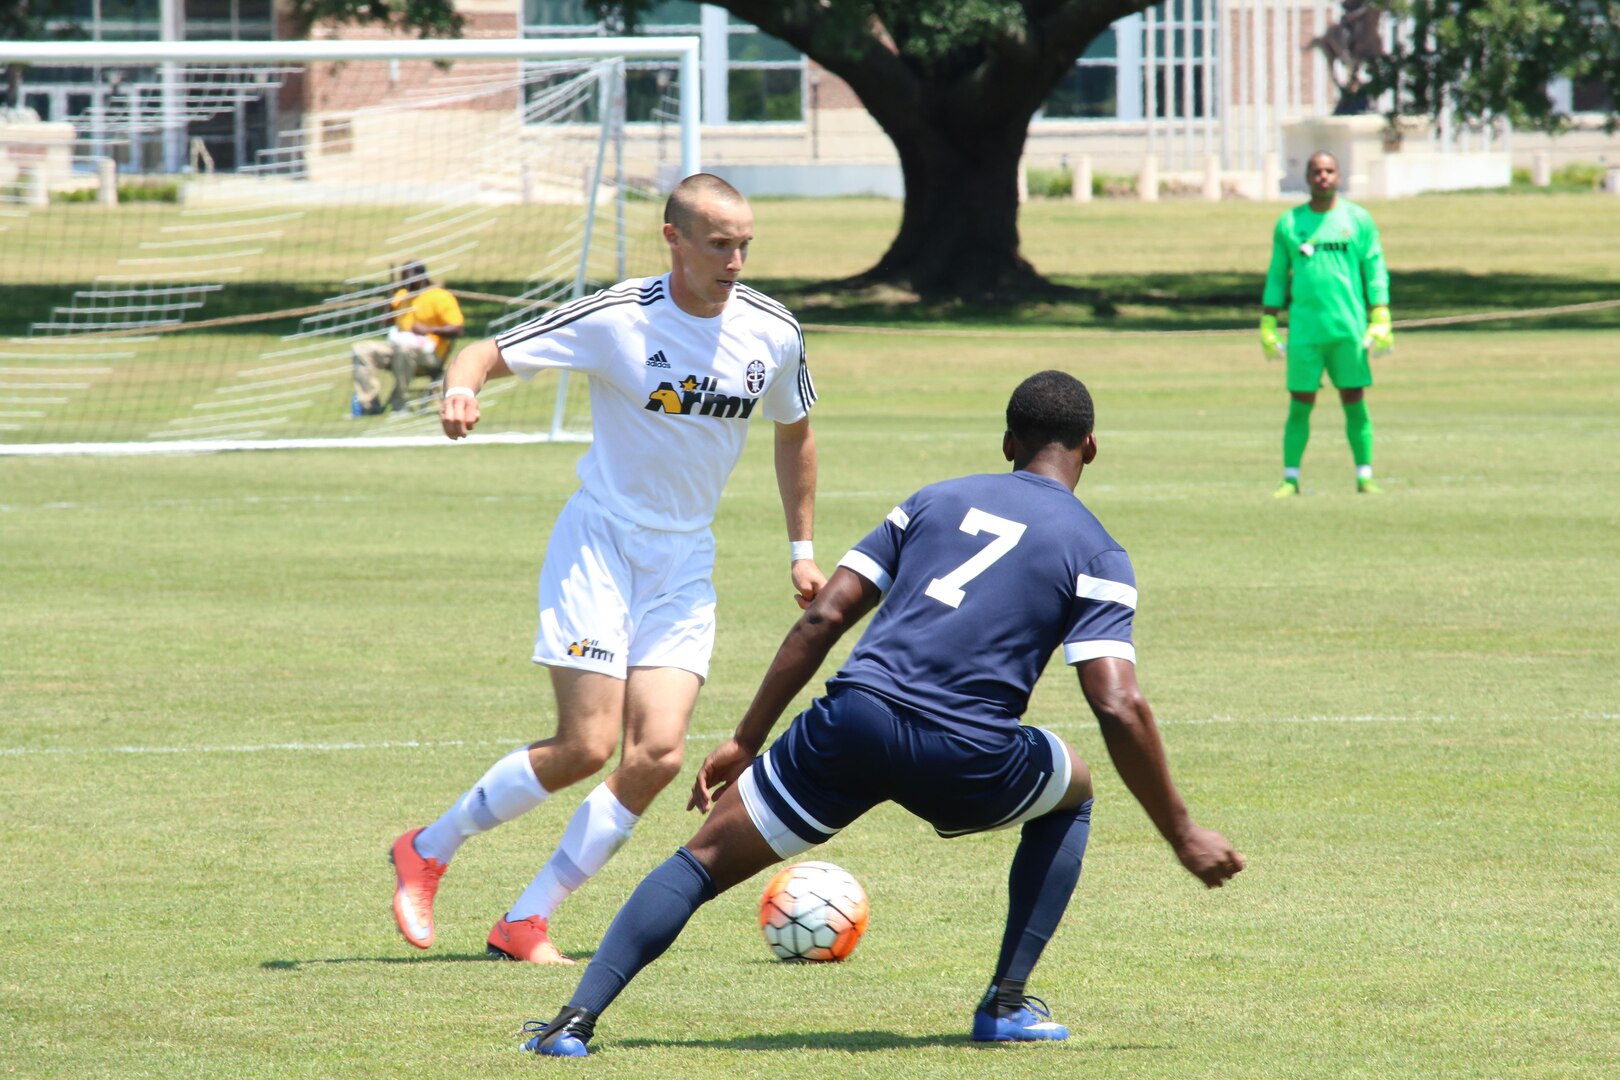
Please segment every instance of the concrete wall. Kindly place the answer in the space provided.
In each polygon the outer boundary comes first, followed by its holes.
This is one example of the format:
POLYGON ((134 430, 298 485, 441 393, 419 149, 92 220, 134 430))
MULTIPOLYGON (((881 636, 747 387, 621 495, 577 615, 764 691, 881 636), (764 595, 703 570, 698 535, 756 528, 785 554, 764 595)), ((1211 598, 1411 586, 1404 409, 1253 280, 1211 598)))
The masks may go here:
POLYGON ((52 123, 27 120, 0 121, 0 185, 11 185, 25 179, 31 180, 29 191, 24 193, 25 200, 37 200, 50 189, 70 183, 75 136, 71 123, 52 123))

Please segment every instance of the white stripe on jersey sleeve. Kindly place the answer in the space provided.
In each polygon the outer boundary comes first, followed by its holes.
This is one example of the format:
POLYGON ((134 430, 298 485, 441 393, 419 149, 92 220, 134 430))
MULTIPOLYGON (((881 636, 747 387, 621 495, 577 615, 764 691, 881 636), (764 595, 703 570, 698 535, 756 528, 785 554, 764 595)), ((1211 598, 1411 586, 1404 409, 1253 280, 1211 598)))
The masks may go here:
POLYGON ((857 550, 850 550, 836 565, 846 567, 876 585, 881 592, 887 592, 892 584, 892 576, 885 571, 869 556, 857 550))
POLYGON ((1076 596, 1080 598, 1120 604, 1135 610, 1137 606, 1138 594, 1134 587, 1110 580, 1083 575, 1078 576, 1076 590, 1076 596))
POLYGON ((1132 643, 1115 640, 1101 639, 1066 643, 1063 645, 1065 663, 1071 665, 1092 659, 1107 657, 1114 657, 1126 660, 1135 665, 1135 652, 1132 643))
POLYGON ((901 507, 897 506, 887 515, 886 519, 903 531, 909 526, 909 516, 905 513, 901 507))

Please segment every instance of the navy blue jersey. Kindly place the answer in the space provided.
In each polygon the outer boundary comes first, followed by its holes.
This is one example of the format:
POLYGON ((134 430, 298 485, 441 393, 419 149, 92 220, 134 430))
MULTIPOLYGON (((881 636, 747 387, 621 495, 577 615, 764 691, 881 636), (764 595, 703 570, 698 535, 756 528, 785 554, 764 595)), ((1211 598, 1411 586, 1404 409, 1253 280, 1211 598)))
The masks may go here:
POLYGON ((907 499, 839 562, 886 593, 868 629, 828 687, 859 686, 927 715, 946 727, 967 731, 1016 726, 1048 658, 1061 644, 1067 664, 1109 655, 1135 661, 1131 633, 1136 604, 1135 578, 1128 557, 1092 514, 1061 482, 1026 471, 958 478, 928 486, 907 499))

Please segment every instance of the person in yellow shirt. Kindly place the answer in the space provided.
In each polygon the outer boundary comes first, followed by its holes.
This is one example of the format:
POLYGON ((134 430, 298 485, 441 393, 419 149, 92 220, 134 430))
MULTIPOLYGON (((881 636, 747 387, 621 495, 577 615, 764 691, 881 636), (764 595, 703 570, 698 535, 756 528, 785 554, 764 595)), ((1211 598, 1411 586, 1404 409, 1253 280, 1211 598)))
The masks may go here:
POLYGON ((464 317, 453 294, 430 283, 423 262, 413 261, 403 264, 397 272, 397 287, 388 304, 395 320, 386 339, 357 342, 352 350, 354 391, 351 406, 352 416, 375 415, 383 412, 380 371, 391 371, 395 382, 387 408, 402 412, 407 406, 408 386, 418 370, 435 378, 442 374, 454 341, 464 332, 464 317))

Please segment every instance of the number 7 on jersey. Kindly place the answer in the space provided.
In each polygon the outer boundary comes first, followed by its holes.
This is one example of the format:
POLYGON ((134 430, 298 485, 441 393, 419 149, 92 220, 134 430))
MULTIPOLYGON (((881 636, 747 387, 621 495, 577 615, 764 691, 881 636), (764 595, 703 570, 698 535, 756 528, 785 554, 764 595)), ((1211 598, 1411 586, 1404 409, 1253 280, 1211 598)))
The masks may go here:
POLYGON ((1025 524, 996 516, 975 508, 969 508, 959 528, 962 532, 975 536, 989 532, 993 538, 987 546, 948 574, 932 580, 924 591, 926 595, 953 608, 958 608, 965 597, 963 586, 977 577, 1016 546, 1027 528, 1025 524))

